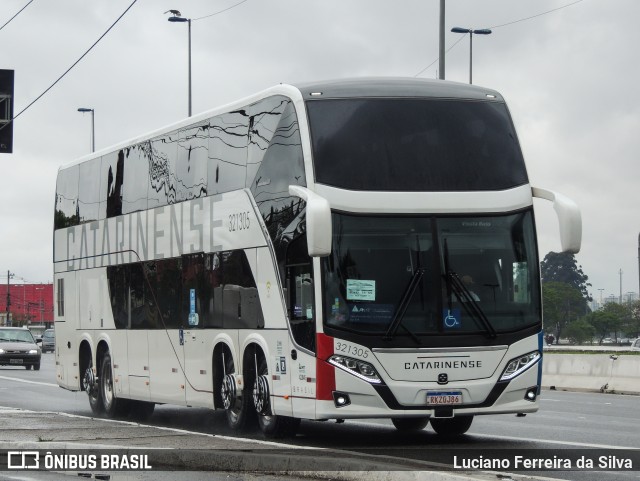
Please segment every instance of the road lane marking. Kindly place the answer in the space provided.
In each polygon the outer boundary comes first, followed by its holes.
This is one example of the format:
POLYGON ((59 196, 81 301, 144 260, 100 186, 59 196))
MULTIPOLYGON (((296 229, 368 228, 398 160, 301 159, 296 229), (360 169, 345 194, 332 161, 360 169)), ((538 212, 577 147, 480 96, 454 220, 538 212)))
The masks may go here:
POLYGON ((0 379, 8 380, 13 381, 31 384, 33 384, 52 387, 59 387, 58 384, 48 383, 36 381, 32 381, 23 379, 4 376, 0 376, 0 379))

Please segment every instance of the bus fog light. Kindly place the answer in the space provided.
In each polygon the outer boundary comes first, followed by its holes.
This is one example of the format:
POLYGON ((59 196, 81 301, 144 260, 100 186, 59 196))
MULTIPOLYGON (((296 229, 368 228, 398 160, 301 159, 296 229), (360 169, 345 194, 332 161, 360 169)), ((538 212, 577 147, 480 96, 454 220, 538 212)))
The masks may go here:
POLYGON ((334 403, 337 408, 344 407, 350 405, 351 403, 350 399, 348 394, 340 392, 334 391, 333 393, 334 403))
POLYGON ((375 368, 369 363, 344 356, 332 355, 327 361, 334 366, 343 370, 361 379, 374 384, 378 384, 382 382, 375 368))
POLYGON ((541 358, 540 351, 534 351, 511 360, 507 365, 500 379, 500 381, 510 380, 516 377, 538 362, 541 358))
POLYGON ((537 386, 535 387, 529 388, 526 392, 525 396, 525 400, 533 402, 535 401, 537 397, 537 393, 538 389, 537 386))

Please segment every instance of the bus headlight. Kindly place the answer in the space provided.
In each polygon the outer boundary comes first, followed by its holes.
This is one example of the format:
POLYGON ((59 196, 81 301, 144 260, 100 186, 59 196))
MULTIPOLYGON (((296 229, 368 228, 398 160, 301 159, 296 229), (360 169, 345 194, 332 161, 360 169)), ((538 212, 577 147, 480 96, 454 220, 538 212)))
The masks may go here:
POLYGON ((511 360, 507 365, 500 379, 500 381, 510 380, 516 377, 538 362, 541 358, 540 351, 534 351, 511 360))
POLYGON ((377 384, 382 382, 375 368, 369 363, 359 360, 339 355, 332 355, 328 360, 329 363, 357 377, 373 384, 377 384))
POLYGON ((29 354, 37 354, 38 352, 38 350, 35 350, 33 349, 29 351, 29 354))

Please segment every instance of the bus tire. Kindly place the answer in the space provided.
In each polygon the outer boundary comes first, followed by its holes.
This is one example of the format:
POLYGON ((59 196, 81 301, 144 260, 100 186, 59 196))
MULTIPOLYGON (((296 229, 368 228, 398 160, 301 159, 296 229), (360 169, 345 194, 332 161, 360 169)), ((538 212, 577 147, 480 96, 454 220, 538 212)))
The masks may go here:
POLYGON ((93 372, 93 368, 92 361, 89 359, 89 363, 82 377, 82 385, 84 391, 87 392, 90 406, 93 414, 99 416, 104 415, 104 410, 102 400, 100 393, 100 387, 96 381, 93 372))
POLYGON ((99 386, 100 396, 102 400, 103 410, 107 417, 112 418, 125 416, 128 412, 128 400, 116 398, 113 386, 113 374, 110 353, 106 352, 103 357, 100 371, 99 382, 99 386))
POLYGON ((254 406, 258 416, 258 422, 260 429, 265 436, 269 438, 279 438, 295 436, 301 420, 297 418, 290 417, 271 414, 270 397, 268 379, 268 368, 264 356, 261 356, 258 366, 258 372, 253 384, 253 391, 252 395, 254 406))
POLYGON ((451 438, 462 435, 467 432, 471 425, 473 420, 474 415, 462 415, 451 418, 431 418, 431 425, 435 432, 442 437, 451 438))
POLYGON ((392 418, 391 420, 397 430, 404 432, 419 431, 424 429, 428 425, 429 421, 429 417, 419 417, 415 418, 392 418))
POLYGON ((235 377, 235 368, 232 357, 227 350, 223 350, 221 354, 221 363, 224 367, 224 371, 225 375, 220 378, 220 383, 217 388, 220 394, 224 404, 226 399, 225 410, 229 427, 236 431, 244 431, 251 425, 253 420, 255 411, 252 405, 251 391, 253 382, 248 383, 245 375, 245 385, 239 394, 236 390, 235 377))

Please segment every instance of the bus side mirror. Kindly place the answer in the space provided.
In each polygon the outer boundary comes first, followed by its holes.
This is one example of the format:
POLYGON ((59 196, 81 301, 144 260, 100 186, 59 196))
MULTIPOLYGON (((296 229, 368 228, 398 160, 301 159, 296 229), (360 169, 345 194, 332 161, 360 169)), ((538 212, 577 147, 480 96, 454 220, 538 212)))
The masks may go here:
POLYGON ((579 209, 575 203, 570 199, 562 195, 549 190, 533 187, 532 192, 533 197, 544 199, 551 201, 558 217, 562 251, 570 253, 578 253, 581 247, 582 227, 581 214, 579 209))
POLYGON ((331 212, 329 204, 327 200, 304 187, 296 185, 289 185, 289 193, 294 196, 301 198, 306 202, 306 231, 309 257, 320 257, 329 255, 331 253, 332 231, 331 212))

